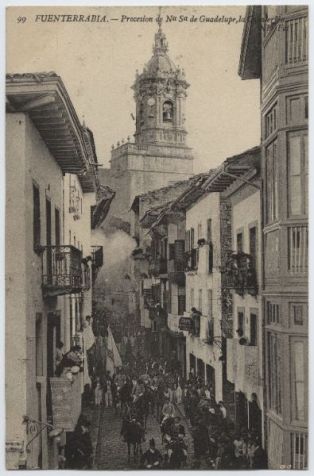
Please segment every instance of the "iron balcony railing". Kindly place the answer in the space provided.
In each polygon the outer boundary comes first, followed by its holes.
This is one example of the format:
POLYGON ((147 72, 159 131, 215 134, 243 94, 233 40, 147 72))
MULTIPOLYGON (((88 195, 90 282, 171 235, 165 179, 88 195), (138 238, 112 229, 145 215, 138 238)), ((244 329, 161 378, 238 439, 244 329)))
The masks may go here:
POLYGON ((198 266, 198 250, 196 247, 185 253, 185 265, 186 271, 192 271, 197 270, 198 266))
POLYGON ((255 261, 252 256, 243 252, 231 254, 224 271, 223 280, 223 285, 225 288, 234 289, 236 293, 242 296, 247 292, 255 297, 258 293, 257 273, 256 272, 255 261))
POLYGON ((67 294, 79 292, 81 291, 83 286, 82 267, 82 254, 80 250, 71 245, 65 245, 61 246, 44 246, 42 249, 42 286, 44 295, 50 296, 67 294))

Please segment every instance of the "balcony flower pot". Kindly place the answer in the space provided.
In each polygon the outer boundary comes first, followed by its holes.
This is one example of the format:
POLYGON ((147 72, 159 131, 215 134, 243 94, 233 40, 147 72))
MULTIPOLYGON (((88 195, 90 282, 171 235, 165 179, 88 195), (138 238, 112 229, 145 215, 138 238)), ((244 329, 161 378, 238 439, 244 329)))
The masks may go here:
POLYGON ((206 243, 205 239, 199 239, 197 243, 199 247, 200 246, 204 246, 206 243))
POLYGON ((239 344, 242 345, 248 345, 249 343, 247 338, 243 337, 242 336, 239 340, 239 344))

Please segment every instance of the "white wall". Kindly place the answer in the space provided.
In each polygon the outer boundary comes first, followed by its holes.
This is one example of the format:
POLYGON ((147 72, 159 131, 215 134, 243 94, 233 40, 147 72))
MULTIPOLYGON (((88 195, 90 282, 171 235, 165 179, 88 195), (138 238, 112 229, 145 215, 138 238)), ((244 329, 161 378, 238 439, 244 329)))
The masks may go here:
POLYGON ((216 345, 209 345, 203 342, 207 332, 209 313, 208 290, 212 290, 212 317, 214 321, 214 337, 221 337, 221 328, 220 324, 221 316, 221 305, 220 296, 221 290, 220 263, 221 259, 220 250, 220 198, 218 193, 213 193, 205 196, 187 210, 186 215, 186 230, 194 229, 194 247, 197 247, 198 238, 207 240, 207 220, 212 219, 212 240, 214 249, 213 272, 208 274, 208 256, 209 248, 207 244, 199 248, 199 263, 197 271, 191 271, 186 273, 186 282, 187 316, 190 312, 192 306, 199 310, 199 290, 202 289, 202 305, 201 334, 199 338, 186 334, 186 347, 187 373, 189 373, 189 354, 191 353, 197 358, 202 359, 204 363, 212 366, 215 370, 215 375, 216 401, 222 400, 222 363, 218 360, 221 353, 220 348, 216 345), (194 303, 191 302, 191 289, 194 289, 194 303), (198 225, 201 224, 201 236, 198 236, 198 225))
MULTIPOLYGON (((263 321, 261 299, 260 293, 255 297, 245 292, 243 298, 233 291, 233 358, 235 360, 232 371, 229 361, 228 378, 233 373, 232 381, 235 383, 235 390, 244 392, 249 400, 253 392, 257 394, 260 408, 263 408, 263 395, 262 370, 263 366, 262 355, 263 347, 262 343, 263 329, 263 321), (250 347, 238 345, 239 337, 236 332, 238 325, 238 318, 237 314, 238 308, 243 308, 245 316, 244 336, 250 338, 250 312, 257 311, 257 346, 250 347), (256 363, 256 378, 249 378, 244 368, 250 361, 256 363)), ((232 196, 232 236, 233 244, 232 248, 235 252, 237 246, 236 243, 237 232, 243 231, 243 251, 249 254, 249 230, 251 226, 257 226, 257 277, 260 291, 262 267, 262 260, 261 251, 262 243, 261 239, 262 233, 261 227, 260 198, 260 191, 256 190, 248 196, 242 193, 249 187, 245 186, 232 196)))
MULTIPOLYGON (((41 257, 33 251, 33 180, 40 187, 41 222, 41 244, 46 245, 46 197, 50 199, 52 207, 52 243, 54 243, 54 211, 55 207, 62 211, 62 172, 45 145, 30 119, 24 114, 7 114, 6 121, 7 213, 6 218, 6 371, 6 416, 7 420, 6 435, 6 442, 15 441, 22 442, 26 439, 25 427, 22 423, 23 415, 46 421, 45 406, 39 411, 39 393, 36 387, 36 313, 41 313, 41 320, 43 375, 46 376, 47 360, 47 312, 56 309, 62 309, 62 299, 55 298, 48 304, 44 302, 42 295, 42 278, 41 257)), ((31 452, 28 456, 28 467, 33 468, 37 466, 40 438, 30 445, 31 452)), ((10 453, 7 462, 15 468, 18 463, 18 454, 12 459, 10 453)), ((47 465, 47 447, 43 446, 43 465, 47 465)), ((42 401, 45 401, 45 388, 43 387, 42 401)), ((46 432, 42 434, 44 441, 46 432)), ((60 214, 62 225, 62 212, 60 214)))

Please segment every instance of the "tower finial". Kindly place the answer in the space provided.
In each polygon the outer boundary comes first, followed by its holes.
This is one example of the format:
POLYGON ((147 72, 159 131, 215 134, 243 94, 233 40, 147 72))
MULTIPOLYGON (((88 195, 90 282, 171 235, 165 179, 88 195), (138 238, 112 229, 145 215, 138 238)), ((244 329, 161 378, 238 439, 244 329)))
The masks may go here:
POLYGON ((162 23, 161 10, 161 6, 159 6, 158 13, 157 24, 158 22, 159 27, 159 31, 161 31, 162 23))
POLYGON ((164 54, 168 51, 168 46, 167 41, 165 35, 162 31, 162 22, 161 11, 161 7, 159 7, 159 11, 157 19, 158 27, 159 25, 158 31, 155 35, 155 43, 153 49, 154 54, 164 54))

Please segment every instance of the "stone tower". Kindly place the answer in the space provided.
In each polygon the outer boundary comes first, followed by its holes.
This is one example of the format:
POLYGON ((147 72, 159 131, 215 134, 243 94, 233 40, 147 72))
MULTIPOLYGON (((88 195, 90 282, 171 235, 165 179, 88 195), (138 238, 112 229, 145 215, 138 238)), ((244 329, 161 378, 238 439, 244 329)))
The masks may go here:
POLYGON ((155 38, 152 56, 140 75, 137 71, 135 81, 132 87, 136 104, 136 129, 133 142, 128 138, 126 142, 119 143, 111 150, 111 169, 102 171, 102 183, 108 185, 117 192, 111 206, 110 215, 129 222, 129 210, 135 196, 156 189, 167 186, 171 183, 187 179, 193 175, 193 158, 191 149, 186 145, 185 114, 185 102, 189 85, 186 80, 184 72, 175 65, 168 55, 168 44, 160 23, 155 38))
POLYGON ((168 46, 165 34, 161 31, 161 24, 158 31, 155 35, 155 42, 153 48, 153 56, 145 67, 142 74, 137 74, 136 80, 133 88, 135 93, 136 109, 136 128, 135 139, 138 146, 152 144, 175 146, 181 147, 186 143, 185 116, 185 102, 187 94, 186 91, 189 85, 185 80, 185 76, 183 71, 176 67, 167 54, 168 46))

